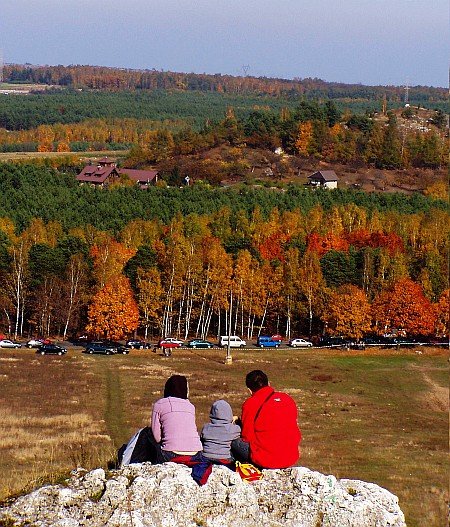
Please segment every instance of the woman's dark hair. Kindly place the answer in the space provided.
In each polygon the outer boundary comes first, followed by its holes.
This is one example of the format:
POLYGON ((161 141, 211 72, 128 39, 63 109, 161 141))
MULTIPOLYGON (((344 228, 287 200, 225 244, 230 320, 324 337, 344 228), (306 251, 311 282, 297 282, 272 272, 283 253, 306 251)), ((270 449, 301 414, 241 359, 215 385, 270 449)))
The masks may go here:
POLYGON ((264 387, 268 386, 269 383, 267 375, 261 370, 253 370, 247 374, 246 379, 246 385, 253 393, 264 387))
POLYGON ((173 375, 166 381, 164 389, 164 397, 175 397, 183 399, 188 399, 188 382, 186 377, 181 375, 173 375))

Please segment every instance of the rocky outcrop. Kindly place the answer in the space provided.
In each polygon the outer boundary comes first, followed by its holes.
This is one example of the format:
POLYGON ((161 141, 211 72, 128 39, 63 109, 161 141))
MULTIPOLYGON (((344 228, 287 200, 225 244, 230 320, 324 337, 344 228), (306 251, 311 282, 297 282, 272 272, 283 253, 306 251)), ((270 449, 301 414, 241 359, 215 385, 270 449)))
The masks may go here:
POLYGON ((106 473, 102 468, 89 472, 78 468, 64 485, 46 486, 16 500, 8 506, 0 509, 0 525, 16 526, 31 525, 38 527, 102 527, 250 527, 254 526, 275 527, 318 527, 323 526, 346 527, 405 527, 405 521, 396 496, 377 485, 355 480, 338 479, 301 467, 279 470, 265 470, 263 479, 252 483, 243 482, 238 475, 224 467, 215 466, 206 486, 199 487, 190 476, 190 468, 172 463, 156 466, 145 463, 130 465, 119 470, 106 473))

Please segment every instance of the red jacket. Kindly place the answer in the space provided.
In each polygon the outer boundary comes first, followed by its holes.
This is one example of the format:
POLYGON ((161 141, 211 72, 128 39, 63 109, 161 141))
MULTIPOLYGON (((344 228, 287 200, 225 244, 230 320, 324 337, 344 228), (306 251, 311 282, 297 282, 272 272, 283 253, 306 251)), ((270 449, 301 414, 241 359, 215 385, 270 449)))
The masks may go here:
POLYGON ((297 424, 297 409, 296 404, 290 396, 281 392, 276 392, 268 385, 254 393, 244 403, 242 409, 242 439, 250 444, 250 457, 252 462, 263 468, 284 468, 294 465, 299 458, 299 446, 301 439, 301 432, 297 424))

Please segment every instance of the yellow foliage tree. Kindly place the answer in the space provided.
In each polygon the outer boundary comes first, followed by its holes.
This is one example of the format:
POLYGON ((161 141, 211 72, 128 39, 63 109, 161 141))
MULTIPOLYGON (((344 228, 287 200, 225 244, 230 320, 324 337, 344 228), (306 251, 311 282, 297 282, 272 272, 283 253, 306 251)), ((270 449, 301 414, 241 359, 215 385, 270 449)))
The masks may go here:
POLYGON ((57 145, 57 152, 70 152, 70 148, 69 144, 65 141, 61 140, 63 141, 59 141, 57 145))
POLYGON ((300 155, 305 157, 309 156, 310 152, 309 151, 313 136, 313 126, 311 122, 307 121, 299 125, 299 130, 296 142, 295 141, 295 146, 299 154, 300 155))
POLYGON ((163 295, 164 291, 161 282, 160 274, 156 268, 144 269, 139 268, 137 272, 138 303, 142 314, 142 324, 145 329, 145 339, 147 339, 149 327, 152 323, 160 328, 163 308, 163 295))
POLYGON ((443 292, 438 302, 435 307, 436 313, 436 330, 438 334, 448 336, 450 331, 450 289, 443 290, 443 292))
POLYGON ((138 307, 134 299, 132 290, 128 279, 122 275, 119 275, 106 284, 95 296, 88 310, 88 323, 86 327, 86 331, 92 334, 99 335, 105 338, 114 340, 121 339, 129 335, 137 329, 139 321, 139 314, 138 307))
POLYGON ((47 125, 41 125, 37 128, 38 146, 38 151, 41 152, 53 151, 54 132, 51 126, 47 125))
POLYGON ((323 320, 327 323, 330 333, 347 337, 359 339, 366 333, 370 331, 371 323, 371 312, 370 305, 363 290, 353 285, 345 284, 330 294, 330 298, 323 316, 323 320))
POLYGON ((102 287, 115 276, 120 274, 128 260, 136 254, 136 250, 131 248, 127 248, 122 244, 111 238, 103 240, 103 243, 98 243, 91 248, 91 255, 94 260, 94 275, 99 286, 102 287))

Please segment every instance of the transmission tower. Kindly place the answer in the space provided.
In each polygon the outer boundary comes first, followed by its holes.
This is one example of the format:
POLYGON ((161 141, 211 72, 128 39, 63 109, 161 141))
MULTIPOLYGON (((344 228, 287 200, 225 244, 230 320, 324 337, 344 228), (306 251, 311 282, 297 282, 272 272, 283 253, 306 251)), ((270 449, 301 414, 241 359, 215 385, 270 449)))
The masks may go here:
POLYGON ((244 77, 247 77, 249 69, 250 69, 250 65, 242 65, 242 70, 244 74, 244 77))
POLYGON ((409 82, 408 79, 404 88, 405 92, 404 101, 405 107, 408 106, 409 106, 409 92, 410 88, 409 86, 409 82))
POLYGON ((0 49, 0 83, 4 82, 3 81, 3 69, 4 65, 3 58, 3 51, 4 50, 0 49))

